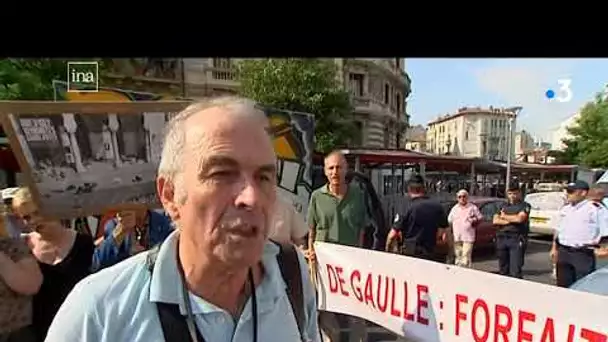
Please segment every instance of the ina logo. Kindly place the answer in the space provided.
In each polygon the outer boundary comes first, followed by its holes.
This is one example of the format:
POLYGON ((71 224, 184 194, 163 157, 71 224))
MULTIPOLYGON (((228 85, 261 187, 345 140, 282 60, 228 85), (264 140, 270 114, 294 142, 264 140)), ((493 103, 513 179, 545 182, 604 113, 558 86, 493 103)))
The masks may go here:
POLYGON ((67 88, 68 92, 97 92, 99 87, 98 71, 98 62, 90 61, 84 62, 67 62, 67 88))

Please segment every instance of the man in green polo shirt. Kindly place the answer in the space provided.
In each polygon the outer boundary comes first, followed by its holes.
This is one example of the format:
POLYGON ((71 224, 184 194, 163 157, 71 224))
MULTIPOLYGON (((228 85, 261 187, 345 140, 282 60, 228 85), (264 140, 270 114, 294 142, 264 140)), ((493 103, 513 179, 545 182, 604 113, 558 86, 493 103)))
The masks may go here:
MULTIPOLYGON (((324 162, 324 172, 328 182, 312 193, 308 210, 307 220, 309 227, 308 255, 311 262, 315 262, 314 241, 323 241, 343 245, 357 247, 361 246, 365 229, 370 221, 365 203, 365 195, 357 185, 349 185, 346 181, 346 174, 348 167, 347 161, 341 152, 335 151, 326 156, 324 162)), ((327 312, 319 312, 319 323, 323 336, 324 341, 331 342, 340 341, 340 328, 335 313, 327 312)), ((349 316, 350 334, 350 341, 367 341, 367 334, 365 321, 359 318, 349 316)))

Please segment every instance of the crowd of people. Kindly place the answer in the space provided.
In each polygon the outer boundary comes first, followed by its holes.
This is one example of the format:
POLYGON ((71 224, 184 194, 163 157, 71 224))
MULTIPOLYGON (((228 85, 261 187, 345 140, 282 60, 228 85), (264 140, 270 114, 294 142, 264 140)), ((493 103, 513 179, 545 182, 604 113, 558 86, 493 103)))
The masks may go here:
MULTIPOLYGON (((425 196, 425 179, 417 175, 411 177, 407 185, 409 201, 395 217, 390 231, 384 232, 373 223, 366 204, 366 193, 346 181, 347 159, 339 152, 332 152, 324 158, 325 185, 313 191, 305 221, 292 204, 278 197, 276 179, 276 159, 265 114, 251 100, 230 97, 209 100, 193 104, 173 118, 168 125, 157 177, 157 192, 165 214, 134 204, 116 206, 102 223, 103 233, 99 239, 66 227, 62 221, 37 208, 27 187, 3 195, 6 201, 0 228, 0 341, 80 341, 84 342, 149 341, 341 341, 340 314, 318 311, 313 281, 316 262, 314 242, 321 241, 356 247, 372 248, 432 260, 438 236, 452 247, 457 266, 471 267, 476 227, 483 218, 465 190, 457 191, 457 204, 447 213, 437 201, 425 196)), ((567 286, 592 271, 588 249, 597 245, 606 209, 592 200, 585 200, 590 188, 581 183, 573 183, 567 188, 570 204, 564 208, 552 253, 558 265, 558 285, 567 286)), ((519 186, 511 186, 507 192, 508 202, 494 215, 493 222, 498 227, 497 246, 500 274, 521 278, 528 233, 530 206, 523 202, 519 186)), ((367 341, 367 323, 358 317, 346 317, 351 341, 367 341)), ((594 248, 597 255, 608 254, 606 249, 594 248)))

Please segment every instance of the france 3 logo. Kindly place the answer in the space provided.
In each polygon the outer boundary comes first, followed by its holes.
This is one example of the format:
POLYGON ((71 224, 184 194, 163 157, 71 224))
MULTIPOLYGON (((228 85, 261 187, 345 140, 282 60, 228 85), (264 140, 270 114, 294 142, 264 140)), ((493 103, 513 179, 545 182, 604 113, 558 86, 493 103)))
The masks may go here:
POLYGON ((551 101, 555 101, 565 103, 571 101, 573 94, 571 89, 572 79, 558 79, 557 82, 558 87, 557 91, 552 89, 546 90, 545 94, 546 98, 551 101))

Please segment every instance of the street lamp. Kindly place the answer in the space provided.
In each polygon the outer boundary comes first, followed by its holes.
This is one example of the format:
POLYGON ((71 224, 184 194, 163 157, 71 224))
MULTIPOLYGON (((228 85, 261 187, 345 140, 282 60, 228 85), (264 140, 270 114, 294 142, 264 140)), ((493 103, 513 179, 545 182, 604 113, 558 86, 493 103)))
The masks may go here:
POLYGON ((513 123, 519 113, 522 109, 522 107, 515 107, 510 110, 513 114, 513 116, 509 116, 509 122, 507 142, 508 142, 507 151, 506 175, 505 186, 505 195, 508 190, 511 177, 511 155, 512 147, 513 127, 513 123))

